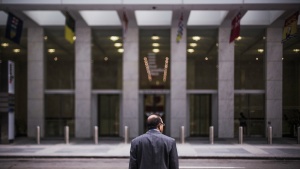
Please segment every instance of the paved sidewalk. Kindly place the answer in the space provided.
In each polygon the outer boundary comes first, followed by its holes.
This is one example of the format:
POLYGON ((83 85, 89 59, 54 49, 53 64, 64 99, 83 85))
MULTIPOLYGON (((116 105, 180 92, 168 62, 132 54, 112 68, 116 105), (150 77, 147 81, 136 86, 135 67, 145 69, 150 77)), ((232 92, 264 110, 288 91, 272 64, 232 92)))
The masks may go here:
MULTIPOLYGON (((246 139, 243 144, 238 144, 237 140, 231 139, 222 139, 216 140, 214 144, 210 144, 206 138, 200 138, 198 139, 194 138, 192 139, 187 139, 185 144, 177 143, 178 154, 180 158, 228 158, 251 159, 295 159, 300 160, 300 144, 297 144, 296 139, 274 139, 272 145, 269 145, 265 139, 246 139)), ((95 145, 92 140, 71 140, 70 144, 64 144, 64 140, 41 140, 41 144, 37 145, 33 139, 18 139, 13 143, 5 145, 0 145, 0 158, 128 158, 129 156, 130 144, 125 144, 122 140, 117 138, 117 139, 100 140, 99 144, 95 145)))

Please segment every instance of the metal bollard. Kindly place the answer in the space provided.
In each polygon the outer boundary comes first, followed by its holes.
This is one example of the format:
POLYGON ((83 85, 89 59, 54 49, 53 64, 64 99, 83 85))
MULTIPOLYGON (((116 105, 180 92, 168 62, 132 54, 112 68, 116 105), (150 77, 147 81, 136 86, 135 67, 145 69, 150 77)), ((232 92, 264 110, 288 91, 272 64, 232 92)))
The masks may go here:
POLYGON ((241 125, 239 128, 239 144, 243 144, 243 128, 241 125))
POLYGON ((181 143, 184 144, 185 142, 185 130, 184 126, 181 126, 181 143))
POLYGON ((124 130, 125 134, 125 135, 124 139, 125 137, 124 141, 126 145, 128 142, 129 134, 128 130, 128 126, 125 126, 124 130))
POLYGON ((98 128, 96 125, 94 128, 94 140, 95 144, 98 144, 98 128))
POLYGON ((37 140, 37 144, 40 144, 40 128, 41 127, 37 126, 37 133, 36 138, 37 136, 36 140, 37 138, 36 142, 37 140))
POLYGON ((300 127, 298 127, 298 144, 300 144, 300 127))
POLYGON ((268 131, 268 144, 272 144, 272 126, 269 126, 268 131))
POLYGON ((210 144, 214 144, 214 127, 212 126, 210 126, 209 131, 210 144))
POLYGON ((68 144, 69 144, 69 127, 67 126, 65 126, 65 143, 68 144))

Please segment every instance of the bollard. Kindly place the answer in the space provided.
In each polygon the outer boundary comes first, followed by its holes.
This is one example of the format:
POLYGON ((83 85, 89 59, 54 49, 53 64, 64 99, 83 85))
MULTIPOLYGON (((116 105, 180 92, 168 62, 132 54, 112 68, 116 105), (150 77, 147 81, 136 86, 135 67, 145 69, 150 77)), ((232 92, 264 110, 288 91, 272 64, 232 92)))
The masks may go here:
POLYGON ((98 128, 96 125, 94 128, 94 140, 95 144, 98 144, 98 128))
POLYGON ((183 125, 182 127, 181 125, 181 143, 184 144, 185 142, 185 131, 183 130, 185 130, 183 125))
POLYGON ((268 133, 268 144, 272 144, 272 126, 269 126, 268 133))
POLYGON ((300 127, 298 127, 298 144, 300 144, 300 127))
POLYGON ((243 144, 243 128, 241 125, 239 128, 239 144, 243 144))
POLYGON ((69 127, 67 126, 65 126, 65 143, 68 144, 69 144, 69 127))
POLYGON ((125 126, 124 133, 125 131, 125 136, 124 139, 125 137, 124 141, 126 145, 128 142, 129 135, 128 130, 128 126, 125 126))
POLYGON ((36 142, 37 140, 37 144, 40 144, 40 128, 41 127, 37 126, 37 133, 36 138, 37 136, 36 140, 37 138, 36 142))
POLYGON ((210 126, 209 131, 210 144, 214 144, 214 127, 212 126, 210 126))

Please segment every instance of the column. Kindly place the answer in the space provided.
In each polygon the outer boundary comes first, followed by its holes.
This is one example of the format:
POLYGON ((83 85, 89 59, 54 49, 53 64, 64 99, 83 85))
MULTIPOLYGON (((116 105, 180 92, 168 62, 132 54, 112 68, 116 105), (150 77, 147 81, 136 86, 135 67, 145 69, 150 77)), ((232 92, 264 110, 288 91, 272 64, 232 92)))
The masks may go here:
POLYGON ((91 97, 91 28, 84 26, 78 26, 77 24, 76 29, 75 55, 75 138, 88 138, 92 136, 92 128, 91 97))
POLYGON ((265 105, 266 111, 266 131, 270 123, 273 130, 273 136, 274 138, 278 137, 282 137, 282 65, 283 49, 281 41, 282 35, 282 25, 279 27, 271 27, 267 28, 266 51, 265 68, 266 82, 265 80, 266 90, 266 107, 265 105))
POLYGON ((27 120, 27 133, 28 137, 36 137, 36 126, 41 126, 41 135, 43 138, 45 129, 44 120, 44 96, 45 82, 44 78, 45 76, 44 69, 45 71, 44 50, 44 31, 42 27, 34 26, 28 28, 28 33, 27 37, 28 39, 28 73, 27 80, 28 86, 27 88, 28 92, 27 97, 28 95, 28 100, 27 107, 28 105, 27 120))
MULTIPOLYGON (((174 11, 171 32, 171 52, 170 63, 171 69, 170 76, 170 103, 171 107, 170 116, 170 131, 171 137, 178 138, 180 137, 180 130, 181 126, 185 126, 185 130, 188 124, 187 117, 188 117, 187 110, 187 102, 186 83, 187 85, 186 76, 187 64, 186 60, 187 55, 186 42, 186 26, 184 29, 182 38, 179 43, 176 42, 176 38, 178 29, 178 24, 181 12, 177 11, 174 11)), ((184 20, 188 20, 188 15, 184 15, 184 20)))
POLYGON ((138 87, 139 81, 138 83, 139 69, 138 71, 139 65, 139 30, 136 24, 132 18, 134 18, 134 15, 133 11, 127 12, 127 15, 129 19, 128 28, 124 35, 125 39, 123 39, 124 46, 123 61, 123 82, 122 105, 122 112, 120 130, 121 131, 120 135, 124 137, 124 126, 129 126, 129 138, 133 138, 139 135, 139 98, 138 91, 139 85, 138 87))
POLYGON ((223 24, 219 27, 218 50, 219 55, 218 58, 218 115, 218 138, 234 138, 234 42, 230 43, 229 42, 230 33, 231 29, 231 20, 228 19, 223 21, 223 24))

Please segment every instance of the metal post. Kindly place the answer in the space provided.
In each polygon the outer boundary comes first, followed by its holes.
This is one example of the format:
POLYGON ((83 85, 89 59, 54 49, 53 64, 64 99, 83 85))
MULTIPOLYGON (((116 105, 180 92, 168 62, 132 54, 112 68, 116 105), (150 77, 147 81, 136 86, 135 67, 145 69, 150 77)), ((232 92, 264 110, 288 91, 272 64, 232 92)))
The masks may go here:
POLYGON ((125 134, 125 138, 124 141, 126 145, 128 142, 129 135, 128 130, 128 126, 125 126, 124 130, 125 134))
POLYGON ((300 144, 300 127, 298 127, 298 144, 300 144))
POLYGON ((98 128, 96 125, 94 128, 94 140, 95 144, 98 144, 98 128))
POLYGON ((68 144, 69 144, 69 127, 67 126, 65 126, 65 143, 68 144))
POLYGON ((37 126, 37 137, 36 135, 37 139, 36 137, 37 141, 36 139, 38 145, 39 143, 40 145, 40 128, 41 127, 37 126))
POLYGON ((181 143, 184 144, 185 142, 185 131, 184 126, 181 126, 181 143))
POLYGON ((268 144, 272 144, 272 126, 269 126, 268 133, 268 144))
POLYGON ((239 144, 243 144, 243 128, 241 125, 239 128, 239 144))
POLYGON ((214 144, 214 127, 212 126, 210 126, 209 130, 210 144, 214 144))

